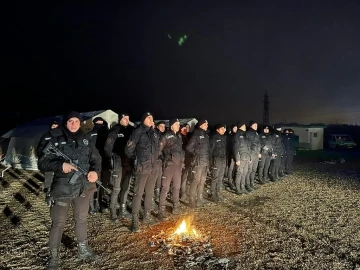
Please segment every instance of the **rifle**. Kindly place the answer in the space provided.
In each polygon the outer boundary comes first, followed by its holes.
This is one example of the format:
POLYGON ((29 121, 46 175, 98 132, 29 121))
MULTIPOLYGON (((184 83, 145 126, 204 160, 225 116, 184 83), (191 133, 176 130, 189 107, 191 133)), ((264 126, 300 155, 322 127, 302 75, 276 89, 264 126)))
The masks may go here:
MULTIPOLYGON (((69 181, 70 184, 75 184, 76 180, 80 177, 79 176, 83 174, 86 175, 88 174, 88 171, 78 165, 78 161, 77 160, 73 160, 56 147, 50 142, 46 145, 46 146, 43 151, 44 154, 53 154, 59 157, 60 157, 64 158, 67 162, 78 169, 79 170, 75 172, 69 181)), ((111 190, 110 190, 104 186, 102 184, 100 181, 96 180, 95 184, 97 184, 102 188, 103 188, 106 193, 110 195, 111 194, 111 190)))

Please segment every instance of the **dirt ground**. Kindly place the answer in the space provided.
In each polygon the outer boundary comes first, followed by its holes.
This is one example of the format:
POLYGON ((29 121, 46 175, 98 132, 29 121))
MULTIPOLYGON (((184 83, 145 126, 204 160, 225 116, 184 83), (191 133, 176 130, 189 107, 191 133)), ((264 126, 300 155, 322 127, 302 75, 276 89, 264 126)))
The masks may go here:
MULTIPOLYGON (((343 164, 327 164, 298 158, 295 162, 295 173, 278 182, 264 185, 250 194, 239 196, 228 191, 222 191, 225 201, 218 204, 209 202, 204 206, 191 212, 182 204, 184 215, 162 222, 141 226, 142 232, 135 234, 129 231, 130 222, 123 220, 117 226, 110 222, 108 213, 98 214, 89 217, 89 241, 94 250, 103 257, 96 263, 80 263, 76 257, 76 242, 71 214, 65 229, 61 255, 62 269, 208 269, 360 269, 360 184, 359 177, 360 161, 347 162, 343 164), (192 225, 203 234, 211 236, 214 255, 218 258, 226 258, 230 260, 226 267, 196 267, 190 268, 183 265, 174 265, 174 258, 166 253, 151 252, 149 239, 161 231, 171 234, 182 219, 188 216, 192 217, 192 225)), ((0 269, 44 269, 48 256, 47 244, 50 225, 49 211, 44 202, 41 176, 34 172, 17 171, 10 169, 1 181, 0 192, 0 204, 2 209, 0 239, 0 269)))

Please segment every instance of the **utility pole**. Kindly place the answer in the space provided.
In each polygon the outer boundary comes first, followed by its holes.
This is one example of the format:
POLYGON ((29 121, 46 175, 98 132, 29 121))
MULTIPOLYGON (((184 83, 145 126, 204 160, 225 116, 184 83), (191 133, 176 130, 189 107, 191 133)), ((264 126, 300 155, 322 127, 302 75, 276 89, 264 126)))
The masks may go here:
POLYGON ((264 102, 263 113, 263 125, 269 125, 269 101, 268 97, 267 90, 265 92, 264 99, 263 104, 264 102))

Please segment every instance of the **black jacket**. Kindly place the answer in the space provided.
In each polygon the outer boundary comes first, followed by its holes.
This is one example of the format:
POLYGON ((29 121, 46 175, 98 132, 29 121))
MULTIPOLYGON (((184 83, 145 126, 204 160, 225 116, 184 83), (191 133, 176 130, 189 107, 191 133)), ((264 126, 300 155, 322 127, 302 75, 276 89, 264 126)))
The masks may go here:
POLYGON ((246 137, 249 139, 250 143, 251 156, 252 155, 257 155, 261 153, 261 144, 259 135, 256 131, 251 128, 246 132, 246 137))
POLYGON ((226 135, 221 135, 217 132, 215 132, 215 133, 210 140, 210 151, 212 159, 221 159, 226 160, 227 154, 227 139, 226 135))
POLYGON ((95 146, 99 152, 101 157, 105 157, 104 149, 106 140, 107 140, 108 134, 108 127, 105 125, 103 125, 95 124, 93 128, 89 133, 95 146))
POLYGON ((186 151, 191 155, 193 161, 192 164, 194 166, 208 166, 209 164, 210 152, 209 137, 207 133, 203 130, 199 128, 195 129, 186 147, 186 151))
POLYGON ((282 139, 284 147, 285 153, 288 154, 294 154, 296 152, 295 139, 294 135, 289 133, 283 133, 282 135, 282 139))
MULTIPOLYGON (((48 132, 51 138, 47 142, 52 142, 57 148, 73 160, 76 160, 81 167, 88 171, 95 171, 100 177, 101 163, 101 158, 89 135, 84 133, 80 130, 75 138, 71 139, 68 135, 66 129, 62 127, 59 127, 48 132)), ((54 178, 51 187, 51 194, 54 199, 67 198, 74 198, 80 195, 84 191, 92 192, 96 188, 95 183, 88 182, 85 175, 81 175, 74 184, 68 183, 75 172, 63 173, 62 166, 65 161, 64 159, 53 154, 48 154, 46 155, 42 155, 38 162, 39 171, 40 170, 45 172, 50 171, 54 172, 54 178)))
POLYGON ((281 132, 275 130, 273 134, 272 132, 271 139, 272 137, 272 143, 275 155, 280 156, 284 154, 284 146, 282 141, 281 132))
POLYGON ((234 145, 233 149, 235 160, 236 162, 241 161, 251 161, 251 155, 250 144, 251 144, 250 140, 246 137, 246 133, 244 131, 240 130, 238 130, 234 138, 234 145))
POLYGON ((169 130, 164 134, 161 136, 160 141, 160 153, 163 155, 165 163, 170 165, 171 164, 183 164, 184 160, 185 152, 184 152, 182 144, 183 144, 182 139, 180 134, 176 134, 172 131, 169 130))
POLYGON ((127 158, 126 154, 125 153, 125 148, 130 137, 133 132, 134 128, 130 125, 126 126, 126 127, 119 124, 117 124, 109 131, 106 142, 105 141, 104 152, 105 156, 109 159, 111 158, 113 153, 116 157, 121 157, 121 159, 127 158))
POLYGON ((260 137, 261 149, 261 154, 266 156, 267 155, 272 155, 274 151, 272 141, 272 137, 270 133, 262 133, 258 136, 260 137))
POLYGON ((130 137, 125 148, 125 153, 127 157, 132 159, 136 159, 137 165, 137 171, 140 171, 148 169, 152 169, 158 165, 159 161, 159 155, 160 151, 159 144, 159 136, 156 131, 152 128, 148 127, 141 123, 134 131, 130 137))

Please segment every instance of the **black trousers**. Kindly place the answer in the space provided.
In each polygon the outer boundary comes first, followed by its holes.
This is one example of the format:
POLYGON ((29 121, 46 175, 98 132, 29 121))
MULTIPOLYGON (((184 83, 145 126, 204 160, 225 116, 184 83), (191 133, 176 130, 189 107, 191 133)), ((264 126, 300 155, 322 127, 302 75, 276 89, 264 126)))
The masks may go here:
POLYGON ((194 173, 194 177, 192 182, 190 186, 190 203, 194 203, 197 199, 197 201, 202 201, 203 196, 203 192, 207 174, 207 166, 197 166, 193 168, 194 173))
POLYGON ((281 164, 281 156, 277 156, 275 160, 274 158, 271 163, 271 173, 272 177, 278 177, 279 175, 280 168, 281 164))
POLYGON ((249 173, 249 168, 251 164, 250 165, 249 161, 240 161, 240 165, 236 167, 236 177, 235 179, 236 191, 244 190, 245 188, 245 186, 249 186, 251 184, 246 182, 246 181, 248 177, 248 182, 250 178, 249 173))
POLYGON ((134 187, 134 195, 132 201, 132 216, 138 216, 140 210, 142 198, 145 192, 144 207, 145 212, 150 211, 152 206, 152 201, 154 194, 154 190, 158 173, 158 168, 155 166, 149 166, 148 168, 137 170, 135 178, 134 187))
POLYGON ((214 160, 213 177, 211 184, 211 193, 213 196, 219 193, 222 186, 222 183, 224 178, 226 167, 226 160, 224 159, 220 159, 220 158, 214 160))
POLYGON ((189 173, 191 174, 192 168, 191 166, 186 166, 185 164, 185 168, 182 169, 181 182, 181 198, 186 197, 187 193, 187 185, 189 173))
POLYGON ((258 155, 252 155, 251 158, 251 163, 249 165, 249 169, 248 174, 251 187, 252 185, 253 187, 254 183, 256 172, 258 167, 259 159, 258 155))
POLYGON ((119 194, 121 189, 121 185, 122 171, 122 167, 121 158, 117 156, 113 156, 113 166, 112 173, 110 181, 110 185, 112 186, 112 191, 110 199, 110 207, 111 209, 115 209, 117 205, 118 201, 119 194))
POLYGON ((162 161, 158 161, 157 168, 158 174, 157 176, 155 188, 158 189, 160 189, 162 185, 161 183, 162 181, 163 172, 162 161))
POLYGON ((260 181, 264 178, 266 179, 268 177, 269 169, 271 161, 271 156, 267 155, 262 155, 261 160, 259 162, 258 166, 258 170, 260 181))
POLYGON ((132 165, 129 160, 128 162, 122 162, 122 170, 120 192, 120 204, 126 204, 130 187, 131 178, 132 172, 132 165))
POLYGON ((166 200, 170 187, 171 182, 172 184, 172 196, 173 204, 177 204, 179 201, 179 196, 181 184, 181 180, 182 164, 171 164, 167 166, 166 165, 164 172, 163 171, 161 190, 159 202, 159 207, 164 207, 165 205, 166 200))
POLYGON ((232 157, 229 162, 228 173, 227 175, 229 180, 233 180, 234 178, 235 161, 232 157))
POLYGON ((287 153, 285 161, 285 171, 287 174, 291 174, 293 171, 293 165, 294 153, 293 153, 289 152, 291 153, 287 153))
POLYGON ((61 243, 62 236, 67 216, 70 206, 72 206, 75 223, 75 234, 78 242, 83 242, 87 240, 87 218, 89 207, 89 200, 90 196, 88 194, 84 197, 77 197, 73 199, 63 199, 55 200, 54 206, 51 207, 50 211, 50 215, 52 220, 52 224, 49 237, 49 245, 50 249, 59 248, 61 243))

